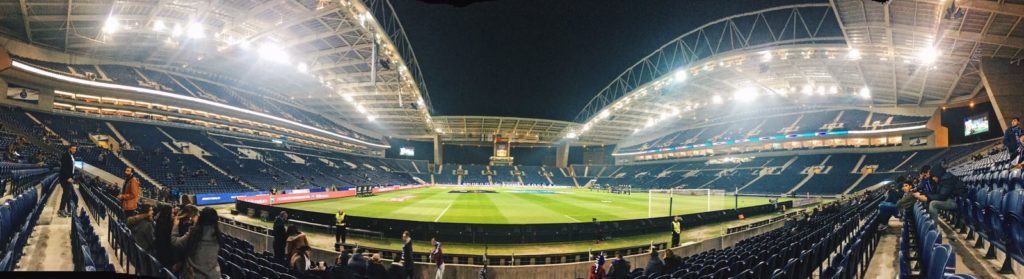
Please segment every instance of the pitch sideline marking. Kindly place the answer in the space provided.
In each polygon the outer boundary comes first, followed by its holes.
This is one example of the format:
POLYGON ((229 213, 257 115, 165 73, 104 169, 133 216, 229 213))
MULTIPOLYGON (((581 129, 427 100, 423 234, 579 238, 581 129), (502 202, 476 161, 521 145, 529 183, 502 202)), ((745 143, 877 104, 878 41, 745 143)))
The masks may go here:
POLYGON ((452 202, 435 218, 434 222, 437 222, 447 211, 450 207, 454 204, 455 200, 452 200, 452 202))
POLYGON ((564 215, 564 216, 577 222, 581 222, 581 221, 568 215, 564 215))

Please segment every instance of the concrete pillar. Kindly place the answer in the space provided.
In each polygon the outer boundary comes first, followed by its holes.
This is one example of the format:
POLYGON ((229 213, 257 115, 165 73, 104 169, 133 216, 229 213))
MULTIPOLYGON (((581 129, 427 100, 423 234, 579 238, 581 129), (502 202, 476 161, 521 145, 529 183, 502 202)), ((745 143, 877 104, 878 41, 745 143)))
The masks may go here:
POLYGON ((434 135, 433 141, 434 155, 434 164, 439 166, 439 165, 443 164, 443 148, 442 141, 440 135, 434 135))
POLYGON ((1024 65, 1017 64, 1017 65, 1010 64, 1008 60, 1004 59, 984 58, 981 63, 981 77, 989 98, 992 103, 997 117, 1002 129, 1007 129, 1010 120, 1014 117, 1021 117, 1024 111, 1024 93, 1024 65))
MULTIPOLYGON (((931 118, 926 124, 927 128, 933 131, 932 135, 929 139, 929 145, 936 147, 949 147, 949 129, 941 125, 942 121, 942 109, 936 109, 931 118)), ((909 144, 907 141, 908 139, 904 138, 904 142, 909 144)))
POLYGON ((563 142, 557 146, 556 152, 555 163, 555 167, 564 168, 568 166, 569 148, 569 144, 563 142))
POLYGON ((50 88, 44 88, 39 90, 39 98, 37 108, 46 111, 52 110, 55 97, 54 89, 50 88))

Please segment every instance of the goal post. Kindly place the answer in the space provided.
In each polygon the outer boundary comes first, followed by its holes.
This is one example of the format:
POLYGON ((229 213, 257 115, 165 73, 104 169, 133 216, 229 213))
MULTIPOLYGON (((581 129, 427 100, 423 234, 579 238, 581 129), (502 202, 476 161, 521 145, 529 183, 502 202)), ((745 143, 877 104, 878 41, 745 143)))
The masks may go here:
POLYGON ((679 211, 679 207, 673 208, 680 200, 687 201, 693 201, 689 197, 705 197, 706 207, 706 211, 713 211, 713 199, 717 197, 724 198, 727 194, 725 190, 719 189, 691 189, 669 188, 667 189, 648 189, 648 217, 663 216, 668 216, 675 215, 675 212, 679 211), (665 212, 666 215, 661 215, 656 212, 665 212))

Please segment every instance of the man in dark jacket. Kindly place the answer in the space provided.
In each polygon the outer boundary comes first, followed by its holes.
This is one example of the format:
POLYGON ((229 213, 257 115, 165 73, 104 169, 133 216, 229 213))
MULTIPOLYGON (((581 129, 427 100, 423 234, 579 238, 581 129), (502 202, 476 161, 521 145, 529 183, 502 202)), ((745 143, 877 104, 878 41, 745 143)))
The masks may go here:
POLYGON ((650 277, 662 273, 664 269, 664 263, 660 257, 656 249, 651 249, 650 258, 646 267, 644 270, 644 275, 650 277))
POLYGON ((409 231, 404 231, 402 237, 403 242, 402 255, 403 266, 405 270, 405 274, 406 278, 414 278, 413 271, 414 270, 413 255, 412 241, 411 236, 409 231))
POLYGON ((274 238, 273 243, 274 254, 276 258, 280 261, 284 262, 288 260, 287 255, 285 255, 285 249, 287 241, 286 227, 288 215, 286 211, 281 211, 274 221, 274 225, 272 234, 274 238))
POLYGON ((1018 140, 1024 134, 1020 126, 1020 121, 1018 117, 1014 117, 1011 121, 1010 127, 1005 130, 1004 135, 1003 143, 1011 157, 1009 159, 1014 160, 1019 152, 1017 152, 1020 147, 1018 140))
POLYGON ((369 262, 358 248, 353 251, 352 256, 347 263, 348 269, 355 277, 362 277, 366 276, 367 272, 367 267, 369 262))
POLYGON ((59 216, 66 217, 70 215, 70 204, 73 198, 73 187, 72 183, 74 183, 74 162, 75 160, 74 155, 77 151, 77 145, 73 144, 68 147, 68 151, 60 157, 60 168, 58 180, 61 186, 62 192, 62 196, 59 209, 59 216))
POLYGON ((931 169, 931 175, 934 181, 936 177, 938 181, 932 185, 936 188, 930 193, 914 193, 913 195, 919 202, 928 203, 928 210, 931 216, 938 216, 939 210, 955 210, 957 206, 955 198, 960 195, 965 191, 964 185, 960 179, 953 175, 946 172, 942 166, 936 166, 931 169))
POLYGON ((613 262, 608 272, 608 278, 613 279, 630 279, 629 275, 631 267, 629 262, 624 259, 622 253, 619 253, 617 257, 613 262))

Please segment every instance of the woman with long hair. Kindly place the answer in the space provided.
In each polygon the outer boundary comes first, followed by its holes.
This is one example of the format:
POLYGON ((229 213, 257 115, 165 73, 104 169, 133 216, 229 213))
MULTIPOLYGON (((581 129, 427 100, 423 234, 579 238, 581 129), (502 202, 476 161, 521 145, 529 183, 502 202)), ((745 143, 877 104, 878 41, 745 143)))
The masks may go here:
MULTIPOLYGON (((172 237, 172 242, 175 247, 183 250, 185 258, 184 264, 178 272, 180 278, 193 279, 219 279, 221 276, 217 258, 220 247, 221 233, 218 226, 218 216, 216 212, 213 208, 207 207, 202 209, 199 215, 192 218, 193 226, 189 228, 187 233, 179 237, 172 237)), ((175 219, 175 230, 180 225, 178 219, 175 219)))
POLYGON ((166 204, 159 204, 156 208, 155 214, 154 247, 154 257, 164 266, 169 268, 177 263, 172 260, 173 250, 171 243, 171 238, 173 227, 172 207, 166 204))

